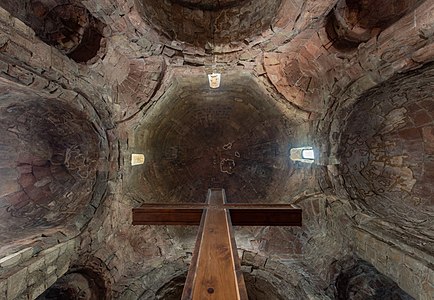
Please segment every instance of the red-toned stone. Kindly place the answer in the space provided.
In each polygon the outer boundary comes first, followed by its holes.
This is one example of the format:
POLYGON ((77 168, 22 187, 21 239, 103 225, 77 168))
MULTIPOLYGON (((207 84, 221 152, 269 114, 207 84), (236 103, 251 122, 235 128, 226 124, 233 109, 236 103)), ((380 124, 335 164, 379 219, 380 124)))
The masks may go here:
POLYGON ((49 166, 47 165, 43 165, 45 166, 33 166, 33 171, 32 171, 36 179, 39 180, 48 176, 51 176, 51 171, 49 166))
POLYGON ((26 173, 28 174, 23 174, 19 177, 18 181, 20 185, 24 188, 26 188, 30 186, 34 186, 32 185, 37 181, 33 174, 26 173))
POLYGON ((422 138, 421 133, 421 129, 419 128, 407 128, 400 131, 399 130, 399 134, 402 138, 410 140, 420 139, 422 138))
POLYGON ((416 126, 421 126, 432 122, 432 119, 430 115, 424 110, 420 110, 416 112, 411 116, 416 126))

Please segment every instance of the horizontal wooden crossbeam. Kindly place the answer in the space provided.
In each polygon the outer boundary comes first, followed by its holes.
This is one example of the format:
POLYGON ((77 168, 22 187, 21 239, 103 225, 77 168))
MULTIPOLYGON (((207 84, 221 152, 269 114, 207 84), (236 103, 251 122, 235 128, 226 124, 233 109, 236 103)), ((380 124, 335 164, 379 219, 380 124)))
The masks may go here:
MULTIPOLYGON (((257 204, 223 204, 224 209, 228 210, 231 217, 233 226, 301 226, 302 222, 302 210, 289 204, 273 204, 269 205, 257 204)), ((133 225, 199 225, 202 217, 203 210, 211 207, 205 204, 184 204, 174 205, 168 204, 164 205, 158 204, 146 204, 141 207, 133 209, 133 225)))

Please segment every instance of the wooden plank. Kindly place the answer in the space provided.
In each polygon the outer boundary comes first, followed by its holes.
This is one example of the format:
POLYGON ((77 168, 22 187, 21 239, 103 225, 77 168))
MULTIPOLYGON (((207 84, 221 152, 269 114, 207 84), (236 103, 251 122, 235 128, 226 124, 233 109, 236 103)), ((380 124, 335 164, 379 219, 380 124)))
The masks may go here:
POLYGON ((224 190, 219 189, 217 190, 209 190, 208 195, 209 208, 204 214, 201 224, 192 260, 181 300, 193 299, 198 300, 212 299, 215 300, 247 300, 247 294, 238 258, 234 239, 232 233, 232 229, 228 212, 222 207, 225 199, 224 190))
POLYGON ((228 215, 222 207, 224 203, 224 190, 210 190, 209 201, 210 207, 207 211, 205 219, 201 244, 198 257, 196 275, 193 285, 193 289, 192 300, 199 300, 209 299, 222 300, 242 300, 238 284, 238 279, 235 272, 235 260, 234 256, 238 254, 233 252, 229 228, 228 215))
POLYGON ((302 209, 245 209, 239 208, 241 209, 231 209, 229 210, 232 223, 235 226, 302 226, 302 209))
MULTIPOLYGON (((260 206, 243 205, 241 206, 225 205, 224 208, 230 208, 230 214, 233 226, 301 226, 302 218, 302 210, 294 208, 290 205, 274 207, 260 205, 260 206)), ((171 205, 166 208, 159 208, 155 206, 142 207, 133 209, 133 225, 200 225, 203 208, 190 208, 193 206, 183 206, 179 208, 176 206, 171 205)))
MULTIPOLYGON (((210 205, 203 203, 190 203, 170 204, 148 203, 149 204, 144 204, 140 207, 132 209, 137 211, 151 209, 207 209, 210 205)), ((223 205, 225 209, 242 209, 246 208, 255 209, 266 209, 270 208, 275 209, 300 209, 295 206, 291 204, 250 204, 230 203, 226 203, 223 205)))
POLYGON ((137 209, 133 209, 133 225, 199 225, 201 220, 203 209, 173 209, 151 208, 148 209, 144 208, 137 209))
POLYGON ((247 288, 246 287, 241 267, 241 263, 238 254, 235 238, 234 232, 229 212, 230 211, 226 209, 225 211, 227 222, 228 227, 228 231, 230 235, 230 241, 232 250, 233 258, 233 263, 234 263, 233 267, 235 274, 237 282, 238 292, 241 300, 248 300, 247 288))
POLYGON ((198 261, 198 257, 202 239, 203 233, 203 229, 207 212, 206 209, 202 215, 202 216, 197 236, 192 258, 185 283, 184 286, 182 295, 181 300, 192 300, 193 285, 196 274, 197 267, 198 261))

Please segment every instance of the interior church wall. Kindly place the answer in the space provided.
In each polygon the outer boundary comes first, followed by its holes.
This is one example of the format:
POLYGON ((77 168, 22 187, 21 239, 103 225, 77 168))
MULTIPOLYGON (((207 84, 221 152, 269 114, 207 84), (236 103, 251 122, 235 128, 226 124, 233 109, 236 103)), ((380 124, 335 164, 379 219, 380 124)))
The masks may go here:
POLYGON ((54 245, 43 250, 32 247, 28 247, 10 255, 2 258, 0 265, 1 270, 0 289, 0 295, 1 299, 35 299, 67 272, 76 253, 76 239, 71 240, 54 245))
MULTIPOLYGON (((92 169, 89 173, 71 160, 70 168, 87 178, 86 183, 70 188, 74 191, 64 192, 65 196, 80 191, 80 186, 85 191, 83 195, 74 197, 75 201, 82 199, 84 205, 76 205, 64 210, 68 220, 62 223, 50 223, 57 213, 53 212, 65 204, 51 206, 47 204, 42 210, 37 208, 44 201, 50 200, 49 194, 44 194, 36 200, 19 197, 19 191, 2 196, 2 221, 10 221, 14 218, 28 222, 36 222, 33 231, 18 231, 14 234, 12 226, 10 231, 2 231, 2 234, 9 234, 1 245, 2 259, 0 271, 1 291, 0 298, 5 299, 35 298, 51 285, 67 271, 76 257, 77 237, 94 215, 105 197, 110 170, 114 165, 110 152, 106 130, 113 127, 108 106, 96 94, 98 77, 101 81, 100 89, 108 90, 102 78, 86 67, 81 69, 73 62, 35 37, 34 31, 0 7, 1 48, 0 53, 2 85, 2 107, 7 106, 12 113, 16 109, 19 113, 15 119, 10 119, 2 130, 18 128, 15 134, 22 135, 28 139, 29 145, 22 144, 21 151, 37 151, 41 146, 48 147, 55 145, 67 147, 70 142, 80 143, 79 148, 94 147, 93 153, 87 152, 83 167, 92 169), (80 142, 76 135, 88 132, 93 132, 95 139, 91 138, 86 142, 80 142), (82 80, 93 75, 93 82, 82 80), (11 213, 10 205, 14 205, 16 213, 11 213), (35 211, 40 211, 38 217, 34 216, 35 211), (69 143, 67 136, 74 137, 69 143), (79 115, 78 122, 73 120, 79 115)), ((27 189, 32 189, 33 193, 26 193, 30 197, 39 195, 38 188, 47 192, 55 188, 55 182, 61 177, 49 178, 39 172, 42 177, 31 182, 23 181, 19 184, 25 193, 27 189)), ((2 175, 1 181, 3 193, 6 186, 16 186, 2 175)), ((26 166, 32 166, 34 159, 23 161, 21 168, 26 175, 26 166)), ((4 149, 8 150, 7 140, 12 144, 13 140, 2 139, 4 149)), ((7 166, 14 167, 12 158, 7 166)), ((57 195, 53 201, 61 200, 61 196, 57 195)), ((54 162, 52 157, 43 164, 54 162)), ((28 174, 38 174, 35 170, 28 174)), ((8 117, 3 112, 2 118, 8 117)), ((76 163, 81 162, 78 156, 76 163)), ((49 150, 47 154, 56 152, 49 150)))
MULTIPOLYGON (((152 29, 130 0, 80 1, 90 14, 106 25, 100 32, 105 43, 94 60, 78 63, 56 48, 41 41, 33 29, 0 7, 0 78, 12 90, 29 92, 48 108, 61 106, 56 112, 70 109, 84 115, 82 124, 88 122, 93 126, 97 159, 93 166, 95 181, 88 196, 67 223, 40 229, 33 235, 19 240, 13 236, 0 249, 0 299, 36 298, 65 274, 73 273, 78 262, 92 256, 101 263, 112 299, 154 299, 167 283, 186 272, 195 240, 194 229, 177 228, 131 227, 131 209, 141 203, 125 195, 132 191, 126 183, 132 172, 129 168, 130 153, 138 149, 133 132, 147 113, 175 87, 175 78, 207 73, 215 58, 222 72, 245 72, 274 99, 282 113, 304 124, 294 131, 294 145, 311 143, 320 150, 318 164, 308 168, 298 164, 298 175, 284 181, 288 191, 286 198, 303 208, 305 221, 301 229, 273 229, 244 228, 236 229, 243 267, 249 278, 269 279, 287 296, 302 297, 333 298, 333 291, 327 289, 342 271, 338 264, 348 256, 356 255, 369 262, 416 299, 429 299, 433 293, 433 261, 430 241, 432 230, 426 223, 406 229, 384 221, 384 213, 368 205, 368 214, 355 205, 344 172, 342 146, 348 144, 344 135, 348 117, 366 91, 402 73, 404 78, 412 70, 426 71, 420 67, 434 60, 433 34, 434 8, 431 1, 399 1, 389 20, 378 29, 378 15, 374 14, 367 25, 360 22, 366 11, 352 19, 340 18, 331 25, 349 26, 340 31, 328 32, 327 26, 337 9, 354 17, 342 1, 335 9, 336 1, 282 1, 282 7, 292 13, 279 13, 274 27, 257 36, 216 48, 217 59, 209 51, 171 40, 152 29), (354 23, 369 28, 362 34, 352 30, 354 23), (419 239, 420 227, 426 234, 419 239)), ((414 207, 418 214, 427 214, 429 204, 414 207)), ((425 140, 420 138, 421 143, 431 138, 426 130, 425 140)), ((379 116, 385 117, 386 108, 379 116)), ((7 91, 2 91, 1 101, 7 91)))
POLYGON ((361 258, 367 261, 376 267, 381 272, 393 280, 404 290, 410 295, 416 299, 430 299, 434 292, 432 284, 432 279, 434 275, 434 270, 429 267, 433 262, 433 257, 429 254, 397 241, 386 234, 380 232, 365 225, 366 226, 354 227, 354 245, 355 253, 361 258))

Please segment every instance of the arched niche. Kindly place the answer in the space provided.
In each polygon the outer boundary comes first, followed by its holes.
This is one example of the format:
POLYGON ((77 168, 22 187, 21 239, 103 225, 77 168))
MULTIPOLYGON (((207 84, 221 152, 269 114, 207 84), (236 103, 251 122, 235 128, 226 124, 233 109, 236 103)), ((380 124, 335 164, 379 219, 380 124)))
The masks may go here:
POLYGON ((388 277, 380 273, 370 264, 362 260, 357 260, 354 264, 345 269, 337 276, 335 285, 336 289, 336 300, 343 300, 374 299, 385 299, 408 300, 414 299, 405 292, 395 283, 388 277))
POLYGON ((72 104, 56 99, 50 99, 39 96, 30 91, 2 81, 0 85, 0 133, 2 137, 0 144, 0 227, 8 229, 0 231, 0 248, 5 247, 12 251, 8 245, 13 245, 28 244, 38 237, 50 234, 59 230, 76 230, 85 223, 90 216, 88 211, 91 201, 96 197, 101 197, 101 190, 106 186, 98 184, 100 175, 96 170, 104 142, 96 129, 99 125, 89 119, 89 115, 72 104))
POLYGON ((347 117, 339 147, 338 154, 341 163, 339 166, 343 181, 343 185, 351 201, 366 213, 390 224, 394 231, 399 230, 399 239, 405 237, 406 243, 412 243, 419 248, 429 249, 432 244, 434 220, 433 199, 434 188, 432 184, 434 177, 434 101, 432 96, 434 92, 434 65, 430 64, 419 70, 399 75, 368 91, 359 98, 347 117))
POLYGON ((103 35, 105 24, 96 18, 78 1, 69 0, 63 1, 35 0, 26 0, 22 1, 4 0, 0 5, 11 13, 11 15, 19 19, 34 30, 36 35, 44 42, 56 48, 61 52, 78 63, 91 64, 95 62, 105 54, 106 48, 106 41, 103 35))
POLYGON ((390 26, 398 20, 415 9, 423 1, 413 0, 400 0, 396 1, 380 0, 340 0, 335 7, 330 13, 327 19, 326 29, 329 37, 333 42, 334 47, 340 50, 346 51, 356 49, 359 44, 367 41, 378 34, 382 31, 390 26))
POLYGON ((172 40, 178 40, 202 47, 206 47, 209 51, 215 44, 232 43, 241 42, 270 28, 275 22, 283 0, 253 0, 235 1, 231 0, 217 1, 203 1, 181 0, 160 1, 146 0, 135 0, 136 9, 144 20, 151 25, 161 34, 172 40))
MULTIPOLYGON (((254 273, 248 273, 246 272, 243 274, 248 294, 249 300, 282 300, 289 299, 284 294, 280 294, 278 288, 265 277, 254 273)), ((182 275, 174 278, 168 282, 156 292, 156 299, 167 300, 177 300, 181 299, 182 294, 186 278, 186 274, 182 275)))
POLYGON ((41 300, 55 300, 59 299, 68 300, 108 300, 112 299, 111 286, 112 282, 110 274, 105 264, 99 259, 93 257, 91 258, 82 258, 82 262, 72 266, 68 272, 60 278, 42 294, 36 299, 41 300))

